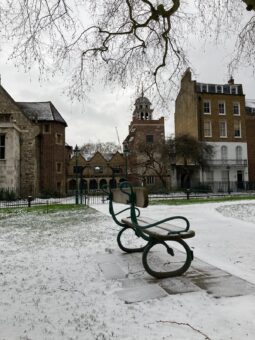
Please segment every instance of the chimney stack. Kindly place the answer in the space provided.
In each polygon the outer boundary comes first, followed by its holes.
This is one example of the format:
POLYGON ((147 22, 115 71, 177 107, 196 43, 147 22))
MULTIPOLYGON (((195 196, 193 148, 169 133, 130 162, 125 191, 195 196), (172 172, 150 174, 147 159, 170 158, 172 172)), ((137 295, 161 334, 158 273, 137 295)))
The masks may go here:
POLYGON ((234 80, 232 76, 231 77, 228 82, 229 85, 234 85, 234 80))

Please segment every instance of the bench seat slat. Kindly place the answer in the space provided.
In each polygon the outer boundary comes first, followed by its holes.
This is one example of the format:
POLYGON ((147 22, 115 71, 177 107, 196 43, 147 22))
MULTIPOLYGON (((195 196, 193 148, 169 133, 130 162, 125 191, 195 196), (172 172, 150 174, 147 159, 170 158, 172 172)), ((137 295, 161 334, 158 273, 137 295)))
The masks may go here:
MULTIPOLYGON (((184 239, 193 237, 195 236, 195 232, 193 230, 183 231, 183 228, 174 225, 169 223, 162 223, 161 225, 152 227, 147 229, 143 229, 141 228, 144 233, 157 239, 164 240, 184 239)), ((156 222, 155 220, 145 217, 147 218, 138 218, 137 220, 139 224, 140 227, 146 226, 149 224, 156 222)), ((124 223, 129 227, 133 227, 133 226, 131 218, 123 218, 122 221, 124 223)))

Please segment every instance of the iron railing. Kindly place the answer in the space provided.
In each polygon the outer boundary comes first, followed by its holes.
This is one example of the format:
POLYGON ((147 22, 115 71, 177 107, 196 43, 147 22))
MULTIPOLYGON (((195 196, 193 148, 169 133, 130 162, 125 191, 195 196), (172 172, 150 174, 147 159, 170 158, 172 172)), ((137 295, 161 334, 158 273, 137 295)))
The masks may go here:
POLYGON ((220 159, 211 159, 213 160, 208 160, 207 162, 209 166, 213 166, 224 167, 229 166, 240 167, 247 167, 248 165, 248 164, 247 160, 243 159, 237 160, 239 159, 228 159, 224 160, 220 159))

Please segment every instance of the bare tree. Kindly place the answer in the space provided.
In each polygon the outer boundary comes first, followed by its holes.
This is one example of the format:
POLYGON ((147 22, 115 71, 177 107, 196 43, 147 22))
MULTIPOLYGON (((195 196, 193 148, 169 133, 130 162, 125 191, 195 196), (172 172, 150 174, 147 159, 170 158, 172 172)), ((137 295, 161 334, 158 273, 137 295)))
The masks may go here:
POLYGON ((209 160, 211 160, 215 152, 213 146, 203 141, 200 141, 191 136, 187 134, 174 137, 168 139, 166 143, 168 148, 168 152, 171 164, 179 167, 181 174, 183 184, 184 188, 189 187, 190 178, 195 169, 199 168, 203 169, 207 167, 209 160))
POLYGON ((86 143, 81 146, 81 153, 86 156, 92 156, 97 152, 99 152, 103 154, 113 154, 117 152, 117 151, 121 151, 119 146, 113 142, 101 142, 99 141, 95 143, 91 142, 86 143))
MULTIPOLYGON (((245 10, 255 10, 254 0, 102 0, 22 0, 16 1, 2 0, 0 6, 0 21, 2 38, 14 41, 14 47, 11 55, 18 63, 22 62, 27 70, 37 62, 41 70, 48 74, 50 70, 54 73, 58 71, 68 71, 71 83, 71 94, 79 96, 87 92, 93 84, 94 76, 101 75, 106 83, 117 84, 126 87, 131 83, 137 86, 143 83, 145 91, 156 89, 163 102, 167 99, 179 82, 179 75, 187 67, 188 61, 185 47, 192 31, 207 37, 212 34, 217 36, 226 31, 230 34, 238 34, 237 27, 245 10)), ((231 72, 244 57, 247 62, 254 64, 254 55, 255 17, 251 15, 237 37, 237 51, 231 65, 231 72)))
POLYGON ((145 176, 154 176, 158 178, 161 183, 163 188, 167 189, 168 186, 167 179, 169 163, 168 150, 165 144, 159 143, 151 143, 141 142, 138 146, 134 157, 130 157, 130 167, 131 173, 135 174, 140 180, 144 180, 145 176))

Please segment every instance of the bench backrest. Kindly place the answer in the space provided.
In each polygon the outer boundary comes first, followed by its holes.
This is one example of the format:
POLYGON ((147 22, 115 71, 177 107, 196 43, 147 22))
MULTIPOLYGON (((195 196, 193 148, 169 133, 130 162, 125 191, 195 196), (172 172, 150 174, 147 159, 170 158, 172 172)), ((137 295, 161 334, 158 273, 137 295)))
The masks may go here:
POLYGON ((149 202, 148 193, 147 189, 144 187, 133 187, 132 191, 133 189, 134 196, 131 195, 131 189, 129 188, 124 188, 123 190, 119 189, 113 189, 111 190, 113 195, 113 201, 117 203, 128 204, 134 203, 134 205, 138 207, 143 208, 147 207, 149 202), (134 202, 130 202, 130 198, 132 199, 133 196, 134 198, 134 202))

